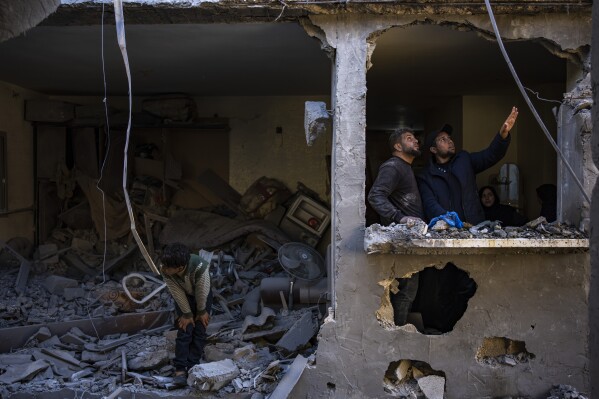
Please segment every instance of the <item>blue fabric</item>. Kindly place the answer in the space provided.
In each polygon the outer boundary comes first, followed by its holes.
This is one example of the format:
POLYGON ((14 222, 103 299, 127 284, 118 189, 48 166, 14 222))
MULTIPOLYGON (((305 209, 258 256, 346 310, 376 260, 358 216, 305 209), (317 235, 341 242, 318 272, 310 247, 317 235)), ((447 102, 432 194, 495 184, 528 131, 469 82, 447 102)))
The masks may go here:
POLYGON ((448 212, 444 214, 436 217, 431 220, 429 224, 429 228, 432 228, 439 220, 443 220, 451 227, 461 228, 463 227, 463 223, 456 212, 448 212))
POLYGON ((426 168, 417 176, 417 180, 424 208, 425 217, 429 220, 450 211, 456 211, 461 213, 460 218, 464 221, 475 225, 486 219, 479 198, 476 183, 476 175, 498 163, 505 156, 512 136, 502 139, 498 132, 493 139, 489 147, 481 151, 472 153, 465 151, 458 152, 447 165, 448 173, 452 173, 459 182, 462 188, 461 197, 462 204, 453 204, 450 185, 447 178, 447 174, 439 169, 432 155, 426 168))

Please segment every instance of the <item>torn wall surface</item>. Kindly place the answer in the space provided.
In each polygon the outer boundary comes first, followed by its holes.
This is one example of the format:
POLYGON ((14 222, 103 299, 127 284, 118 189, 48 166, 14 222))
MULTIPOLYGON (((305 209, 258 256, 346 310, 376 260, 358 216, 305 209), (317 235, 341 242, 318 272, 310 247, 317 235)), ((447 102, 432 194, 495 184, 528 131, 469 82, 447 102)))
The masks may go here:
MULTIPOLYGON (((541 397, 568 370, 568 380, 583 390, 588 390, 589 384, 587 369, 589 362, 587 342, 586 292, 589 280, 589 257, 584 243, 580 243, 582 253, 549 254, 545 253, 524 255, 518 247, 508 252, 466 249, 439 255, 426 254, 426 249, 418 255, 366 255, 363 249, 364 229, 364 188, 361 176, 365 166, 365 130, 366 84, 364 79, 369 61, 370 38, 392 26, 405 26, 416 19, 408 16, 361 16, 347 15, 332 17, 319 15, 310 17, 311 21, 325 32, 327 43, 336 51, 336 70, 333 100, 335 114, 334 131, 333 194, 334 204, 333 221, 335 276, 335 323, 325 324, 321 331, 316 372, 308 371, 295 391, 298 396, 313 394, 317 397, 380 397, 385 395, 382 381, 388 365, 401 359, 412 359, 426 362, 447 374, 446 398, 492 396, 526 396, 541 397), (427 336, 412 330, 389 328, 375 318, 385 292, 378 282, 418 271, 428 266, 441 265, 451 261, 467 272, 478 284, 477 293, 470 299, 466 312, 451 332, 443 335, 427 336), (538 356, 527 365, 504 368, 490 372, 476 363, 475 354, 485 337, 502 336, 525 342, 527 350, 538 356), (347 366, 353 364, 365 365, 358 372, 347 366)), ((571 19, 566 13, 552 16, 559 26, 548 32, 544 17, 527 16, 498 18, 505 37, 524 39, 549 36, 564 49, 577 49, 583 56, 589 43, 590 27, 580 21, 589 21, 589 15, 571 19)), ((469 21, 471 25, 487 31, 489 26, 484 16, 429 16, 436 21, 469 21)))

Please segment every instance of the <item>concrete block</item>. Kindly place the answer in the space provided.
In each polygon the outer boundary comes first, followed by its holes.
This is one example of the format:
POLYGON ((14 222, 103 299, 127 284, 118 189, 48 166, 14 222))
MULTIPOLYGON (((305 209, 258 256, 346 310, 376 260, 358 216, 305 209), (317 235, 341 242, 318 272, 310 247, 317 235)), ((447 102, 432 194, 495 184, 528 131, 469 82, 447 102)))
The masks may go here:
POLYGON ((422 391, 425 395, 427 399, 444 399, 445 378, 440 376, 432 375, 428 375, 430 376, 423 377, 418 380, 418 385, 422 391))
POLYGON ((51 275, 47 277, 43 284, 46 289, 52 294, 63 295, 65 288, 74 288, 78 287, 78 282, 72 279, 60 276, 51 275))
POLYGON ((221 361, 196 365, 189 370, 188 379, 188 385, 202 391, 216 391, 227 385, 241 373, 238 368, 232 360, 227 359, 221 361))
POLYGON ((128 369, 134 371, 140 371, 151 370, 156 369, 163 366, 169 362, 169 352, 166 350, 160 350, 156 351, 143 351, 139 353, 132 359, 128 361, 128 369))

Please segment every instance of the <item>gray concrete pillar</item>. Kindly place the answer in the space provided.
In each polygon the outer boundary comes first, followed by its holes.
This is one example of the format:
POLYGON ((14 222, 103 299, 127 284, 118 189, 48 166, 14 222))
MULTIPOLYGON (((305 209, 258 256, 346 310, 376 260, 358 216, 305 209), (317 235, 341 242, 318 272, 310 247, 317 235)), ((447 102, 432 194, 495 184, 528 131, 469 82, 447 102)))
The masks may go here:
MULTIPOLYGON (((589 328, 590 332, 589 341, 590 363, 591 392, 589 397, 594 398, 599 397, 599 227, 599 185, 595 185, 592 195, 591 214, 591 235, 590 239, 591 265, 589 296, 589 328)), ((592 118, 594 127, 591 139, 592 157, 595 166, 599 168, 599 110, 596 106, 592 108, 592 118)), ((599 94, 597 90, 599 86, 599 51, 592 51, 592 69, 591 73, 592 77, 593 97, 595 104, 599 103, 599 94)), ((595 23, 592 27, 592 47, 599 46, 599 24, 595 23)), ((593 21, 599 21, 599 2, 593 2, 593 21)))

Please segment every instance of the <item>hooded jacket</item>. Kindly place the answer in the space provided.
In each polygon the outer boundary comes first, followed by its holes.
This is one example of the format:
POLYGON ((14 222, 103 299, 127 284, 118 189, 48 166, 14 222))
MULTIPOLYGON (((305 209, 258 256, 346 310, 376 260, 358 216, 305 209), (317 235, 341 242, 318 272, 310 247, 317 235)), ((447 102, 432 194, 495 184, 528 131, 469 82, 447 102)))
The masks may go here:
POLYGON ((488 147, 482 151, 471 153, 464 151, 458 152, 448 163, 443 165, 447 169, 447 173, 443 171, 436 162, 433 155, 428 164, 417 178, 418 185, 422 200, 425 217, 429 220, 450 211, 457 212, 461 220, 473 224, 477 224, 485 220, 485 215, 480 202, 476 182, 476 174, 481 172, 495 165, 505 156, 511 140, 509 133, 505 140, 497 133, 488 147), (457 180, 461 188, 461 204, 453 204, 451 186, 448 173, 452 174, 457 180))

